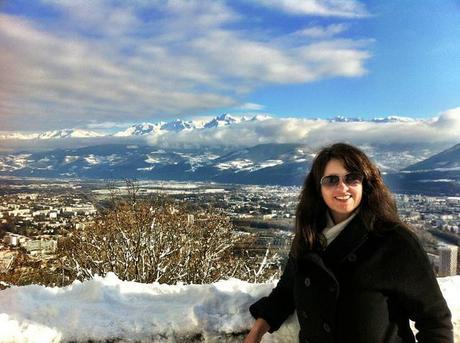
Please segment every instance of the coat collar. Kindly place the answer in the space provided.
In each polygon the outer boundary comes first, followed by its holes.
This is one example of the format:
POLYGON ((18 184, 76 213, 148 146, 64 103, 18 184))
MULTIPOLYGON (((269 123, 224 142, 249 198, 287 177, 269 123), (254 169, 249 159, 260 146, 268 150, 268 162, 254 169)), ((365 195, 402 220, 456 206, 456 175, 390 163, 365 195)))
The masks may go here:
POLYGON ((327 264, 332 266, 336 266, 347 260, 352 261, 356 260, 355 251, 367 240, 369 233, 372 229, 373 222, 370 226, 365 224, 359 212, 339 235, 334 239, 323 253, 323 257, 327 264))
POLYGON ((373 221, 369 226, 365 224, 361 216, 361 213, 358 213, 339 235, 329 245, 323 252, 309 251, 298 260, 300 268, 307 268, 307 265, 314 266, 327 273, 337 282, 336 278, 333 271, 342 263, 346 261, 354 262, 357 258, 355 251, 364 244, 372 230, 373 221))

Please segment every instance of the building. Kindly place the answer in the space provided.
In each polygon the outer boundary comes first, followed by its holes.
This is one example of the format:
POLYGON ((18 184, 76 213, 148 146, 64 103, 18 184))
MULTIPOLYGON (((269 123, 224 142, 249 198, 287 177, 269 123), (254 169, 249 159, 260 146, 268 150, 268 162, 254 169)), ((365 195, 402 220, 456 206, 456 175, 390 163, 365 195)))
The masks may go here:
POLYGON ((456 275, 457 265, 458 247, 450 245, 448 246, 444 246, 440 247, 439 252, 439 276, 451 276, 456 275))

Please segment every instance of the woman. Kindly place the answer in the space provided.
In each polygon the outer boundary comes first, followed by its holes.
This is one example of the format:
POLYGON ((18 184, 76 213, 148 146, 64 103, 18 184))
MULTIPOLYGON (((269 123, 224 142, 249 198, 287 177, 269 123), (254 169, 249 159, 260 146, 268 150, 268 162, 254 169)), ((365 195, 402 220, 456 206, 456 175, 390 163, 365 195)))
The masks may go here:
POLYGON ((453 342, 451 315, 439 287, 428 258, 415 236, 399 219, 395 203, 377 168, 362 151, 348 144, 339 143, 323 149, 316 157, 304 184, 296 213, 296 233, 287 265, 279 282, 268 297, 264 297, 250 307, 250 311, 256 320, 244 343, 259 342, 265 333, 277 330, 289 315, 296 310, 300 326, 299 342, 366 342, 370 343, 391 342, 416 342, 409 325, 409 319, 415 322, 418 342, 453 342))

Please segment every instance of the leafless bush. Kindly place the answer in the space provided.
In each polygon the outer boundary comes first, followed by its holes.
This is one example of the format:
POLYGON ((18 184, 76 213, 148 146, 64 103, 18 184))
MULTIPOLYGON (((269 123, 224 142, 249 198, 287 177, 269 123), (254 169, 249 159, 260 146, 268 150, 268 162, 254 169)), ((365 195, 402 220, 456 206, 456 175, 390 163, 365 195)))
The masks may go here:
POLYGON ((157 199, 152 202, 141 200, 136 196, 136 189, 131 187, 129 195, 122 200, 115 200, 115 205, 97 218, 94 223, 72 234, 60 244, 60 254, 65 269, 73 271, 74 277, 81 280, 89 278, 96 274, 104 275, 108 272, 113 272, 121 279, 147 283, 154 282, 173 284, 180 282, 200 284, 211 283, 223 278, 236 277, 254 282, 268 279, 278 271, 274 264, 277 258, 268 252, 265 257, 250 256, 243 251, 234 249, 248 238, 236 234, 228 217, 219 211, 210 209, 190 211, 185 204, 157 199))

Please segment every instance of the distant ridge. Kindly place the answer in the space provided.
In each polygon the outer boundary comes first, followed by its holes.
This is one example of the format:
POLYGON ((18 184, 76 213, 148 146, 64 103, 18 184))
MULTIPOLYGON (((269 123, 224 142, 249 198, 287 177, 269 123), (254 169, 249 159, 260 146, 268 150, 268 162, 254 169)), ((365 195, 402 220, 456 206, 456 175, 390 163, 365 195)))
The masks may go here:
MULTIPOLYGON (((187 131, 219 128, 225 126, 236 125, 246 122, 262 122, 273 117, 264 114, 260 114, 249 116, 244 115, 236 116, 225 113, 211 119, 207 122, 190 120, 186 121, 179 119, 166 122, 162 121, 156 122, 146 122, 135 124, 126 128, 111 134, 105 134, 91 130, 72 128, 35 133, 19 132, 0 132, 0 140, 50 140, 76 138, 84 139, 87 138, 110 137, 117 137, 121 138, 150 136, 153 135, 161 135, 167 133, 178 133, 183 131, 187 131)), ((369 119, 357 118, 349 118, 342 116, 336 116, 336 117, 325 120, 329 122, 359 122, 390 123, 407 122, 414 121, 414 119, 405 117, 393 116, 369 119)))
MULTIPOLYGON (((168 148, 137 144, 107 144, 68 149, 57 149, 45 152, 6 154, 0 154, 0 175, 10 176, 56 178, 119 179, 126 178, 156 180, 198 181, 249 184, 301 186, 317 150, 307 145, 288 143, 283 144, 267 143, 250 147, 230 149, 215 147, 179 148, 168 148)), ((386 182, 392 191, 400 193, 415 193, 419 194, 460 196, 460 171, 458 167, 460 143, 453 147, 425 160, 398 171, 395 166, 408 165, 410 161, 419 160, 419 156, 413 156, 414 151, 403 151, 401 147, 381 146, 365 147, 367 153, 381 168, 386 182), (426 169, 429 163, 434 164, 435 169, 426 169), (441 163, 449 168, 440 169, 437 163, 441 163), (415 168, 426 168, 419 170, 411 171, 415 168)))
POLYGON ((460 144, 456 144, 456 145, 450 148, 432 156, 425 160, 414 164, 408 167, 403 169, 403 171, 414 172, 441 171, 439 172, 457 171, 460 175, 460 144))
POLYGON ((460 196, 460 143, 452 147, 421 161, 402 169, 400 173, 389 175, 387 180, 394 191, 398 191, 412 193, 420 193, 436 195, 443 195, 460 196))

